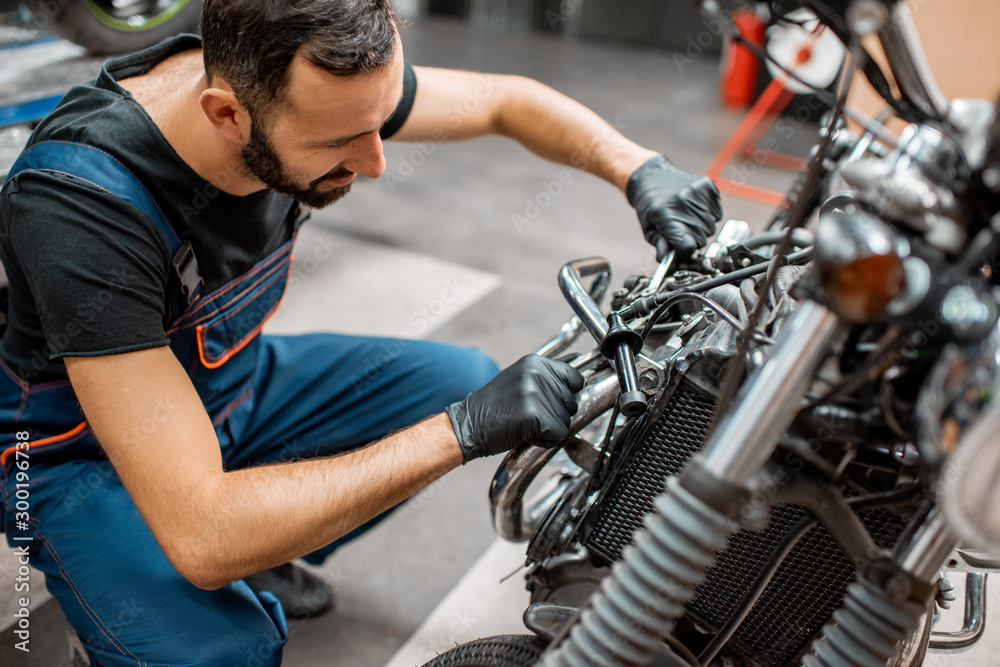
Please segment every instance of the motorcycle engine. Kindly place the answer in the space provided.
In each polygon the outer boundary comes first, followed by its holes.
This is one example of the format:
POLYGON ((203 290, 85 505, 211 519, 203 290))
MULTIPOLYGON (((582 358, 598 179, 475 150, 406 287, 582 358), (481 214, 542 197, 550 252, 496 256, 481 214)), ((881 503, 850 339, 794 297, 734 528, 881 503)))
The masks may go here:
MULTIPOLYGON (((669 476, 677 475, 701 448, 712 425, 724 370, 737 351, 737 332, 731 324, 696 306, 687 310, 651 356, 665 365, 665 378, 650 401, 648 413, 618 429, 598 470, 566 472, 562 477, 559 498, 533 536, 528 551, 529 572, 527 580, 533 601, 547 601, 580 607, 632 539, 669 476)), ((791 665, 839 606, 856 568, 826 529, 818 525, 807 532, 787 556, 726 647, 744 665, 791 665)), ((765 509, 761 531, 744 529, 734 536, 687 608, 692 634, 709 637, 721 629, 754 586, 786 535, 807 513, 794 503, 765 509)), ((798 266, 778 267, 768 294, 758 295, 759 284, 750 278, 742 284, 720 286, 704 294, 744 324, 758 299, 766 299, 765 334, 774 337, 797 306, 792 289, 806 269, 798 266)), ((858 513, 877 545, 890 549, 905 528, 907 517, 880 508, 858 513)), ((845 496, 861 495, 865 489, 848 482, 841 483, 845 496)), ((760 347, 745 361, 750 370, 765 358, 760 347)), ((789 456, 787 448, 775 456, 789 456)))

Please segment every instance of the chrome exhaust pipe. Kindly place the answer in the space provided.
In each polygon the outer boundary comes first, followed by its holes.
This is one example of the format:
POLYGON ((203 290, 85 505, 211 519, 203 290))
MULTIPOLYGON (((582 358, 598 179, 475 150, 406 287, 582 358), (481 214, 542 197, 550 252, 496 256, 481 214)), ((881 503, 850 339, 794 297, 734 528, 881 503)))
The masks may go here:
MULTIPOLYGON (((498 469, 491 484, 489 496, 495 532, 503 539, 513 542, 523 542, 531 537, 545 513, 538 511, 525 512, 523 503, 525 492, 534 479, 559 449, 559 447, 540 447, 529 442, 518 446, 508 453, 498 469)), ((618 396, 618 380, 614 372, 606 371, 591 378, 586 386, 578 394, 578 410, 571 420, 570 435, 574 435, 606 411, 612 408, 618 396)))

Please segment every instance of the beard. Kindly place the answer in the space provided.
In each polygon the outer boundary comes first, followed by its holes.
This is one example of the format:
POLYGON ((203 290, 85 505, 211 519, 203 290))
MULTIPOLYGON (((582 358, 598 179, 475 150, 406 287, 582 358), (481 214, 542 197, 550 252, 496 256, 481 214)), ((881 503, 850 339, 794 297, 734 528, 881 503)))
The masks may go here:
POLYGON ((292 198, 303 205, 317 209, 329 206, 343 197, 350 191, 351 183, 329 189, 318 189, 326 181, 344 178, 354 173, 342 168, 337 168, 303 187, 287 173, 268 136, 261 131, 259 123, 252 123, 249 141, 239 149, 247 171, 271 190, 292 198))

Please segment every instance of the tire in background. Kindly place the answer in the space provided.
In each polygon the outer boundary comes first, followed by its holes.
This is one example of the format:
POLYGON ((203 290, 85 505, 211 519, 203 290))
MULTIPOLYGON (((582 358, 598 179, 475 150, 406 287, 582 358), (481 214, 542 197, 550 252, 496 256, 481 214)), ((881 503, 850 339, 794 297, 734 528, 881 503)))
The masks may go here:
POLYGON ((423 666, 426 667, 530 667, 535 664, 546 648, 546 643, 535 635, 500 635, 480 639, 458 646, 440 655, 423 666))
POLYGON ((31 15, 31 25, 83 46, 93 54, 106 55, 133 52, 150 46, 179 33, 198 33, 201 0, 137 0, 126 9, 114 10, 111 0, 26 0, 25 4, 31 15))

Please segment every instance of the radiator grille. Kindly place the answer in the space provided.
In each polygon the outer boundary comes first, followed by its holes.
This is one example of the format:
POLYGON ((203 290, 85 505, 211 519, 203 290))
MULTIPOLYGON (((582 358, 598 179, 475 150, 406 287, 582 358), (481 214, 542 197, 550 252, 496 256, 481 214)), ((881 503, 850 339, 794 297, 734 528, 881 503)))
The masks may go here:
MULTIPOLYGON (((829 533, 820 526, 809 530, 793 549, 730 643, 764 666, 788 666, 839 606, 855 569, 829 533)), ((604 490, 596 508, 597 518, 585 544, 594 552, 612 561, 617 560, 646 515, 652 508, 652 499, 663 491, 665 477, 680 472, 687 460, 702 444, 713 411, 713 398, 684 380, 669 399, 663 415, 629 456, 613 486, 604 490)), ((759 533, 744 531, 735 534, 687 608, 692 617, 712 630, 718 630, 732 614, 783 537, 805 513, 800 507, 788 505, 772 509, 770 527, 759 533)), ((906 525, 903 519, 881 509, 860 514, 876 542, 885 549, 892 546, 906 525)))
POLYGON ((631 540, 631 536, 641 524, 641 518, 652 510, 652 500, 664 490, 666 478, 681 471, 687 461, 702 445, 708 426, 711 422, 714 405, 712 398, 685 380, 670 398, 666 409, 645 440, 637 446, 623 472, 615 477, 616 486, 605 492, 599 519, 588 538, 587 547, 611 561, 621 558, 621 551, 631 540))

